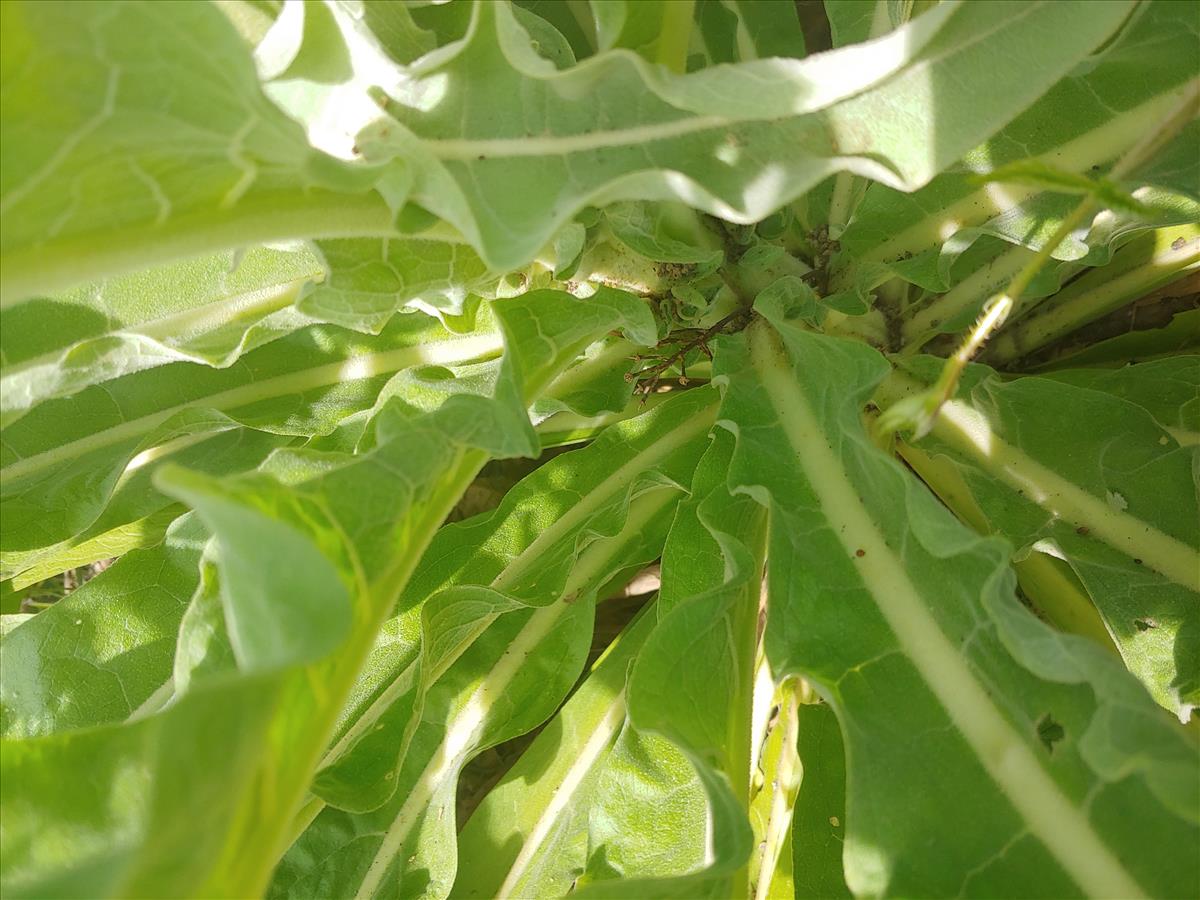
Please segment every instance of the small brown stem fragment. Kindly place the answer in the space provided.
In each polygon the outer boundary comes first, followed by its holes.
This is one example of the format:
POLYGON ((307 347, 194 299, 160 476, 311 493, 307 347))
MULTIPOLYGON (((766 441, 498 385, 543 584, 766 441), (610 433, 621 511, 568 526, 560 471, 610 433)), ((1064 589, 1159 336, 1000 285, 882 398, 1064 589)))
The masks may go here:
MULTIPOLYGON (((658 356, 656 362, 626 375, 626 380, 638 382, 636 391, 646 397, 657 389, 665 373, 676 364, 680 369, 679 383, 686 385, 689 381, 686 371, 686 356, 694 350, 699 349, 711 360, 713 354, 707 343, 718 334, 739 331, 749 320, 753 312, 748 308, 739 308, 707 328, 701 329, 696 328, 680 329, 667 336, 658 346, 662 348, 675 346, 676 348, 664 356, 658 356)), ((635 360, 641 361, 655 357, 636 356, 635 360)))

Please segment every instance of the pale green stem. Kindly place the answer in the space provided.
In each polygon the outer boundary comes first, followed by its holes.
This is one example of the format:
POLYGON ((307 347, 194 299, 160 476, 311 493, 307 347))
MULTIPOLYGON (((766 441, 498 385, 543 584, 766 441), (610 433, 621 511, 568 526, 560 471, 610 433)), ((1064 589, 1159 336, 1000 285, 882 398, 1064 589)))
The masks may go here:
MULTIPOLYGON (((1020 585, 1040 612, 1059 630, 1088 637, 1119 657, 1119 652, 1099 613, 1083 586, 1066 564, 1034 550, 1023 559, 1012 561, 1020 585)), ((944 456, 930 454, 910 444, 898 441, 896 450, 919 476, 960 519, 981 534, 992 534, 994 530, 973 496, 958 467, 944 456)))
POLYGON ((763 844, 762 857, 754 900, 767 900, 792 821, 802 771, 798 751, 798 707, 801 701, 800 695, 807 689, 801 680, 795 679, 781 688, 785 699, 781 706, 779 727, 784 729, 778 762, 776 766, 774 792, 763 844))
POLYGON ((588 0, 564 0, 568 9, 579 25, 582 32, 587 39, 593 51, 598 50, 595 22, 588 0))
POLYGON ((687 54, 690 43, 694 11, 694 0, 668 0, 664 5, 662 23, 655 61, 664 65, 672 71, 681 74, 686 71, 687 54))
POLYGON ((988 301, 980 318, 956 351, 947 361, 938 380, 932 388, 937 402, 931 414, 935 417, 941 406, 954 395, 963 370, 987 339, 1005 322, 1019 298, 1059 245, 1093 210, 1095 202, 1089 195, 1063 220, 1048 242, 1026 263, 1009 284, 1008 288, 988 301))
POLYGON ((1032 252, 1023 246, 1012 246, 987 265, 982 267, 949 290, 915 312, 902 326, 903 346, 899 355, 908 356, 918 353, 923 345, 938 332, 938 325, 947 322, 976 303, 980 297, 992 296, 1007 280, 1015 276, 1032 252))
POLYGON ((861 178, 843 171, 836 176, 830 203, 828 218, 828 232, 832 239, 839 239, 848 224, 864 194, 865 181, 861 178))
MULTIPOLYGON (((932 422, 931 432, 938 440, 966 458, 1008 489, 1022 494, 1057 519, 1089 529, 1093 537, 1158 572, 1177 584, 1192 588, 1200 566, 1200 551, 1125 510, 1116 509, 1104 499, 1086 490, 1054 469, 1049 468, 997 434, 981 431, 978 426, 979 414, 969 403, 957 400, 947 404, 943 415, 932 422)), ((876 398, 879 403, 894 408, 906 401, 902 398, 927 396, 920 383, 899 371, 894 371, 877 389, 876 398)))
POLYGON ((1013 328, 1000 335, 988 350, 987 359, 992 365, 1001 365, 1040 348, 1156 289, 1200 267, 1200 227, 1187 225, 1157 230, 1124 249, 1111 264, 1085 276, 1057 295, 1053 306, 1017 323, 1013 328), (1135 261, 1135 265, 1122 267, 1123 259, 1135 261), (1140 259, 1148 246, 1152 248, 1148 258, 1140 259))
MULTIPOLYGON (((735 657, 742 664, 736 680, 740 690, 729 716, 729 775, 732 787, 742 804, 743 812, 750 813, 752 777, 752 761, 755 755, 753 718, 754 694, 758 645, 758 624, 761 594, 762 562, 765 558, 766 546, 765 516, 759 516, 757 531, 748 542, 757 562, 754 576, 730 613, 729 631, 736 650, 735 657)), ((750 871, 748 863, 736 873, 733 881, 735 897, 750 897, 750 871)))
MULTIPOLYGON (((947 359, 938 380, 922 397, 919 410, 903 409, 877 419, 877 436, 886 437, 907 424, 915 424, 918 436, 927 432, 944 404, 954 396, 963 371, 988 338, 1002 326, 1029 285, 1057 248, 1096 206, 1095 197, 1090 193, 1067 215, 1047 242, 1019 271, 1005 290, 991 298, 985 306, 983 314, 952 356, 947 359)), ((1111 170, 1109 177, 1117 181, 1137 167, 1190 120, 1195 113, 1200 95, 1200 79, 1195 79, 1180 102, 1164 120, 1127 151, 1111 170)))

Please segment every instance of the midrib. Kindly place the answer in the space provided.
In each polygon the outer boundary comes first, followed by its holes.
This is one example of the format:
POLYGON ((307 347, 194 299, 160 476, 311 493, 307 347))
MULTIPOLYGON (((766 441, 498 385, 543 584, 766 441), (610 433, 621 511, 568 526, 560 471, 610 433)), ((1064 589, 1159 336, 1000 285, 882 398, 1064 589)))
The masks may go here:
MULTIPOLYGON (((438 787, 464 764, 486 726, 488 714, 495 699, 503 693, 517 676, 526 659, 569 608, 565 603, 556 602, 536 609, 501 658, 474 690, 451 721, 437 751, 420 775, 388 830, 355 896, 359 900, 373 896, 419 817, 433 799, 438 787)), ((661 486, 631 502, 625 524, 617 535, 596 541, 582 553, 563 588, 564 596, 581 588, 600 573, 632 535, 638 532, 678 494, 675 488, 661 486)))
POLYGON ((952 401, 944 405, 933 428, 934 435, 975 460, 986 471, 1054 516, 1080 526, 1086 526, 1092 535, 1178 584, 1196 591, 1200 573, 1200 552, 1143 521, 1095 496, 1037 462, 995 434, 989 434, 986 449, 974 438, 970 424, 971 408, 960 401, 952 401))
POLYGON ((1171 426, 1164 426, 1166 431, 1182 446, 1192 446, 1200 443, 1200 432, 1190 430, 1171 426))
MULTIPOLYGON (((615 492, 628 488, 639 474, 651 468, 663 458, 709 427, 715 419, 716 400, 706 409, 701 411, 692 419, 664 435, 634 456, 587 493, 584 499, 542 532, 491 581, 489 587, 501 593, 517 582, 531 569, 538 565, 545 550, 564 537, 593 514, 599 506, 610 501, 615 492)), ((322 768, 332 765, 358 738, 368 730, 397 699, 413 688, 417 675, 416 660, 411 660, 400 672, 328 753, 321 764, 322 768)), ((500 615, 492 614, 478 620, 471 636, 460 643, 458 653, 446 655, 427 676, 430 684, 436 681, 500 615)), ((563 593, 569 593, 572 588, 568 584, 563 593)))
MULTIPOLYGON (((251 314, 262 316, 286 307, 293 302, 299 288, 310 280, 311 275, 299 279, 227 297, 156 319, 149 320, 87 336, 80 340, 84 344, 106 340, 117 336, 142 337, 161 343, 185 333, 189 337, 210 331, 236 317, 245 317, 251 314)), ((4 366, 2 377, 6 381, 41 366, 57 364, 75 345, 67 344, 36 356, 4 366)), ((188 354, 187 350, 164 344, 173 353, 184 359, 200 359, 188 354)), ((247 328, 256 322, 248 322, 247 328)))
POLYGON ((512 896, 532 859, 544 842, 563 811, 569 806, 577 791, 625 721, 626 713, 625 697, 623 692, 616 696, 569 768, 561 777, 549 803, 528 834, 503 883, 497 892, 496 900, 504 900, 512 896))
POLYGON ((145 322, 130 330, 157 340, 166 340, 182 332, 207 332, 235 318, 243 318, 249 315, 259 316, 275 312, 288 306, 294 301, 300 288, 322 274, 318 269, 311 273, 289 281, 234 295, 158 319, 145 322))
MULTIPOLYGON (((1195 591, 1200 570, 1200 551, 1163 532, 1149 523, 1113 506, 1038 462, 993 432, 985 421, 977 421, 978 412, 965 401, 954 400, 944 404, 930 431, 935 438, 971 459, 984 471, 1009 488, 1015 490, 1053 516, 1088 529, 1091 535, 1175 582, 1195 591)), ((880 387, 876 399, 889 404, 923 389, 926 385, 898 371, 893 371, 880 387)), ((1189 431, 1178 435, 1166 428, 1182 445, 1189 439, 1189 431)))
POLYGON ((699 411, 694 418, 671 431, 629 460, 587 493, 586 501, 574 505, 548 528, 540 533, 491 583, 491 588, 503 592, 524 575, 526 570, 538 563, 543 553, 558 540, 581 524, 595 512, 597 506, 608 501, 616 491, 628 488, 639 474, 649 469, 672 452, 711 427, 715 418, 715 402, 705 410, 699 411))
MULTIPOLYGON (((859 261, 886 261, 896 259, 906 253, 916 253, 944 242, 951 235, 942 233, 949 221, 955 223, 955 230, 980 224, 1038 193, 1037 189, 1005 183, 999 189, 992 184, 973 192, 893 235, 886 241, 859 254, 859 261)), ((1113 160, 1178 103, 1188 84, 1182 83, 1170 87, 1139 105, 1056 147, 1051 147, 1033 157, 1066 171, 1085 171, 1091 166, 1113 160)))
POLYGON ((602 148, 633 146, 725 127, 731 124, 731 120, 720 116, 692 116, 670 121, 632 127, 620 130, 598 131, 575 135, 511 138, 467 139, 427 139, 421 141, 422 146, 441 159, 458 160, 474 160, 481 157, 496 158, 517 158, 559 156, 602 148))
POLYGON ((198 398, 139 417, 16 461, 0 470, 8 480, 34 474, 58 463, 145 434, 178 412, 194 408, 209 408, 226 411, 276 397, 307 391, 344 381, 367 378, 424 363, 448 364, 501 351, 501 338, 497 335, 482 335, 361 355, 244 385, 198 398))
POLYGON ((934 619, 915 585, 879 530, 824 435, 789 367, 782 361, 765 330, 758 330, 752 339, 752 361, 796 460, 817 497, 831 533, 836 535, 902 650, 1006 798, 1063 869, 1091 896, 1141 897, 1146 894, 1037 761, 1031 750, 997 708, 959 652, 934 619))

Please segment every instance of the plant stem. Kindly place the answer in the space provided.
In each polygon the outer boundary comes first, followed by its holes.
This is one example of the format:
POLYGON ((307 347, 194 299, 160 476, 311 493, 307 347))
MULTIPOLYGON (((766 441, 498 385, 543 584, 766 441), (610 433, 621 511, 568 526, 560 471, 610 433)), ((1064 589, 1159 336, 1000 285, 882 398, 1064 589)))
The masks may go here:
POLYGON ((771 807, 763 843, 762 857, 753 900, 767 900, 775 873, 791 825, 802 772, 798 751, 798 709, 805 686, 801 679, 793 679, 781 687, 780 720, 776 727, 783 729, 778 761, 776 766, 771 807))
MULTIPOLYGON (((1023 559, 1012 562, 1022 589, 1042 614, 1059 630, 1087 637, 1119 657, 1119 652, 1100 615, 1083 586, 1066 565, 1040 552, 1034 551, 1023 559)), ((959 469, 946 457, 928 453, 918 447, 898 441, 897 450, 901 456, 957 517, 978 532, 985 535, 995 533, 987 518, 976 502, 959 469)))
POLYGON ((1091 213, 1095 206, 1095 200, 1089 195, 1063 220, 1050 239, 1020 270, 1005 290, 988 301, 980 318, 953 355, 949 358, 932 390, 936 399, 936 405, 930 413, 935 417, 942 405, 954 395, 963 370, 986 340, 1006 321, 1018 299, 1064 239, 1091 213))
POLYGON ((706 329, 687 329, 679 330, 668 336, 659 346, 676 344, 679 348, 643 369, 626 373, 626 381, 638 381, 637 392, 647 396, 657 389, 665 372, 675 365, 680 365, 680 383, 685 385, 689 382, 684 367, 687 354, 698 348, 711 358, 708 342, 718 334, 738 330, 748 322, 753 312, 749 308, 739 307, 706 329))
POLYGON ((866 181, 845 171, 836 176, 830 203, 828 218, 829 236, 835 240, 839 238, 853 216, 858 205, 865 193, 866 181))
POLYGON ((694 0, 668 0, 664 5, 662 22, 655 61, 665 66, 675 73, 681 74, 686 71, 687 54, 693 25, 694 7, 694 0))
MULTIPOLYGON (((893 433, 908 418, 914 418, 918 437, 927 432, 944 404, 953 397, 965 367, 991 335, 1003 325, 1026 289, 1057 248, 1096 207, 1095 194, 1088 194, 1063 220, 1048 241, 1018 272, 1004 291, 992 297, 985 305, 983 314, 952 356, 948 358, 935 384, 924 394, 918 411, 900 410, 890 416, 882 416, 877 422, 881 434, 893 433)), ((1127 175, 1167 141, 1194 116, 1200 97, 1200 79, 1196 79, 1170 114, 1123 155, 1110 171, 1109 178, 1117 180, 1127 175)))
POLYGON ((1014 327, 998 337, 988 351, 986 360, 993 365, 1002 365, 1040 348, 1073 331, 1178 278, 1187 272, 1200 267, 1200 227, 1188 225, 1155 230, 1123 248, 1110 265, 1085 275, 1058 294, 1052 306, 1016 323, 1014 327))
POLYGON ((1019 272, 1024 260, 1033 252, 1022 246, 1010 246, 993 260, 917 311, 902 326, 902 346, 899 354, 906 357, 917 354, 926 343, 938 333, 938 326, 954 318, 975 304, 980 296, 987 297, 993 295, 1005 282, 1019 272))

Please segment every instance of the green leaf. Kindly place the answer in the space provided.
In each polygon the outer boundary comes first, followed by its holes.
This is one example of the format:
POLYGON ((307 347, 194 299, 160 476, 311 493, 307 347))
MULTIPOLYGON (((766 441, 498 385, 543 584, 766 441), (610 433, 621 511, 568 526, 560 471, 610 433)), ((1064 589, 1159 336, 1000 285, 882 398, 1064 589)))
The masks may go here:
POLYGON ((214 837, 221 834, 247 799, 278 691, 271 679, 262 677, 225 683, 209 691, 192 693, 161 714, 126 725, 60 733, 36 740, 4 741, 0 748, 0 775, 5 813, 5 851, 2 869, 7 897, 152 895, 199 893, 210 896, 229 887, 205 886, 206 869, 221 849, 214 837))
POLYGON ((795 807, 792 834, 793 864, 796 900, 826 900, 851 896, 843 875, 842 860, 845 829, 846 777, 843 743, 837 717, 827 704, 803 704, 799 708, 799 753, 803 766, 803 776, 795 807))
POLYGON ((1117 251, 1109 265, 1084 273, 1056 294, 1053 302, 1040 305, 1002 331, 987 349, 984 358, 993 363, 1000 364, 1031 354, 1084 326, 1200 268, 1200 226, 1190 224, 1169 228, 1161 228, 1139 236, 1117 251))
MULTIPOLYGON (((688 276, 699 278, 715 271, 725 258, 717 244, 716 237, 701 226, 695 213, 679 204, 626 202, 609 205, 604 212, 604 220, 614 236, 626 247, 655 262, 686 264, 688 276)), ((656 267, 661 271, 667 272, 666 280, 678 280, 669 277, 671 270, 666 267, 656 267)))
POLYGON ((389 233, 392 215, 380 195, 367 191, 378 175, 314 152, 300 128, 262 95, 250 56, 229 21, 213 5, 196 3, 67 4, 56 1, 11 4, 3 34, 4 145, 0 205, 6 221, 3 239, 3 305, 147 265, 267 240, 389 233))
POLYGON ((1185 310, 1174 313, 1165 323, 1147 328, 1127 331, 1123 328, 1113 336, 1111 331, 1098 341, 1074 340, 1048 349, 1038 360, 1031 362, 1030 371, 1039 372, 1079 366, 1111 367, 1168 356, 1174 353, 1193 354, 1200 350, 1200 309, 1185 310))
POLYGON ((1200 699, 1199 369, 1189 307, 1200 257, 1200 130, 1195 11, 1167 0, 826 0, 499 0, 207 0, 13 0, 0 37, 0 519, 0 892, 6 897, 577 897, 779 900, 796 896, 1200 896, 1200 766, 1190 716, 1200 699), (923 439, 872 440, 874 422, 951 368, 960 376, 923 439), (1008 320, 944 360, 989 298, 1003 291, 1008 320))
POLYGON ((228 678, 236 673, 238 664, 228 627, 222 597, 222 583, 216 559, 217 542, 210 540, 200 561, 197 587, 180 623, 171 679, 168 686, 172 694, 185 695, 203 681, 212 678, 228 678))
POLYGON ((627 0, 616 0, 616 2, 602 2, 590 4, 597 34, 598 51, 603 51, 618 48, 629 48, 650 62, 662 61, 660 57, 661 44, 669 38, 663 31, 671 3, 666 0, 641 0, 634 2, 627 0))
POLYGON ((709 817, 705 792, 694 767, 675 746, 663 738, 639 731, 627 720, 601 772, 587 810, 582 874, 573 879, 578 890, 593 884, 593 889, 623 891, 630 886, 629 879, 645 879, 698 869, 705 865, 709 841, 709 817))
MULTIPOLYGON (((801 682, 789 681, 775 691, 770 708, 762 711, 771 717, 766 724, 766 732, 752 766, 750 818, 757 848, 750 861, 749 876, 755 898, 792 898, 795 893, 792 844, 792 824, 795 802, 803 770, 797 751, 799 694, 804 690, 801 682)), ((759 684, 771 684, 760 677, 759 684)), ((767 673, 764 666, 759 672, 767 673)), ((762 704, 756 704, 756 712, 762 704)))
POLYGON ((1189 892, 1199 873, 1180 864, 1196 834, 1196 812, 1189 800, 1200 778, 1193 749, 1108 655, 1083 639, 1057 635, 1019 606, 1003 544, 971 534, 902 468, 869 442, 860 411, 889 366, 870 347, 802 332, 777 308, 759 304, 765 320, 720 346, 716 372, 729 380, 722 413, 739 440, 729 483, 769 504, 771 519, 767 653, 775 672, 803 674, 839 715, 847 752, 846 879, 854 893, 934 894, 1012 892, 1017 884, 1062 895, 1189 892), (1042 741, 1038 729, 1052 721, 1064 729, 1061 739, 1042 741))
POLYGON ((738 18, 729 5, 715 0, 697 0, 695 14, 696 35, 693 39, 693 46, 698 45, 701 52, 688 58, 688 71, 710 65, 735 62, 739 60, 738 33, 738 18))
POLYGON ((244 253, 227 252, 112 279, 52 297, 40 298, 0 310, 0 359, 0 424, 9 425, 36 404, 52 398, 70 395, 96 383, 182 359, 225 368, 246 352, 311 322, 291 308, 303 288, 324 273, 313 253, 303 249, 284 251, 256 248, 244 253))
MULTIPOLYGON (((911 17, 913 0, 827 0, 823 5, 828 19, 832 44, 835 48, 877 39, 901 26, 911 17)), ((855 210, 862 201, 868 186, 866 181, 849 173, 839 173, 831 184, 828 196, 822 191, 814 191, 808 199, 809 215, 827 223, 830 238, 839 239, 855 210)))
POLYGON ((697 871, 678 870, 660 873, 626 869, 624 881, 591 881, 586 896, 726 896, 746 892, 749 882, 745 869, 753 841, 747 818, 751 795, 751 756, 756 742, 752 724, 764 520, 761 507, 748 497, 731 498, 723 484, 732 450, 730 437, 718 435, 697 470, 693 499, 682 507, 674 522, 663 555, 664 572, 671 574, 659 603, 659 626, 650 636, 634 664, 628 690, 630 717, 636 728, 661 735, 681 749, 698 774, 708 802, 712 836, 705 867, 697 871))
POLYGON ((1103 14, 1073 3, 1029 3, 1017 9, 986 4, 941 5, 877 44, 851 47, 805 60, 762 60, 672 77, 627 55, 610 54, 559 73, 532 55, 506 5, 478 4, 465 40, 449 55, 394 94, 389 110, 396 121, 376 125, 358 141, 369 159, 402 157, 414 170, 412 200, 449 222, 499 270, 522 265, 584 206, 630 199, 679 199, 732 221, 753 223, 839 169, 849 169, 906 190, 919 186, 1034 100, 1118 25, 1128 10, 1124 4, 1105 4, 1103 14), (985 38, 1019 42, 1027 64, 1020 71, 994 67, 985 38), (970 84, 989 91, 990 104, 941 104, 941 80, 954 81, 953 96, 971 94, 970 84), (902 130, 891 128, 885 111, 901 107, 911 119, 902 130), (931 133, 937 112, 937 143, 910 140, 910 135, 931 133), (473 85, 470 98, 453 86, 473 85), (768 93, 760 89, 764 79, 776 86, 768 93), (669 173, 653 159, 670 160, 669 173), (438 96, 436 106, 419 100, 438 96))
POLYGON ((798 17, 796 7, 767 0, 734 0, 730 5, 738 20, 737 33, 739 59, 744 61, 758 58, 785 57, 803 58, 806 54, 805 41, 798 17))
POLYGON ((652 607, 642 612, 603 655, 584 682, 474 812, 459 834, 459 870, 452 897, 564 896, 585 868, 588 854, 588 821, 603 798, 598 789, 604 769, 611 764, 616 753, 614 746, 626 723, 625 683, 628 667, 657 621, 652 607))
POLYGON ((401 306, 415 305, 457 316, 462 314, 469 295, 494 287, 497 277, 464 242, 445 236, 427 236, 419 234, 402 238, 325 240, 318 242, 318 248, 329 269, 329 279, 301 298, 298 305, 302 311, 317 319, 364 331, 377 332, 401 306))
POLYGON ((190 598, 198 583, 197 565, 207 535, 192 515, 176 522, 161 547, 132 552, 67 597, 28 620, 4 636, 0 658, 0 690, 4 738, 24 738, 125 720, 144 705, 170 681, 176 634, 190 598))
MULTIPOLYGON (((581 60, 593 54, 596 48, 595 23, 588 4, 566 4, 556 0, 515 0, 514 6, 541 18, 555 28, 569 44, 575 59, 581 60)), ((518 12, 518 18, 533 35, 533 30, 518 12)))
POLYGON ((1098 179, 1062 170, 1043 162, 1023 160, 1005 164, 976 178, 982 184, 1005 182, 1078 196, 1093 195, 1102 206, 1148 218, 1153 216, 1155 211, 1125 191, 1118 185, 1106 179, 1098 179))
POLYGON ((6 836, 24 848, 40 830, 38 853, 4 854, 6 891, 43 896, 60 878, 93 878, 92 893, 247 895, 260 893, 290 837, 290 824, 360 668, 433 531, 486 460, 488 452, 528 447, 533 433, 523 408, 583 347, 614 328, 624 327, 634 338, 653 339, 648 310, 630 296, 609 293, 585 305, 561 292, 539 292, 505 302, 498 311, 506 337, 505 364, 488 397, 452 392, 429 414, 399 395, 378 415, 373 449, 352 459, 337 454, 311 455, 272 466, 279 475, 302 478, 294 488, 263 473, 221 480, 175 470, 159 474, 162 487, 197 499, 223 550, 219 560, 220 598, 238 670, 194 682, 166 712, 136 722, 4 743, 6 836), (278 616, 278 644, 244 630, 253 615, 283 605, 313 609, 331 601, 330 590, 344 599, 317 617, 278 616), (290 596, 264 592, 264 574, 250 551, 295 567, 290 596), (72 764, 58 773, 53 788, 28 773, 52 754, 72 764), (178 760, 203 759, 209 779, 186 779, 178 760), (232 552, 227 548, 252 531, 254 546, 232 552), (120 830, 104 814, 112 808, 125 813, 120 830), (121 767, 140 773, 134 783, 114 776, 121 767), (167 797, 171 815, 187 809, 188 817, 163 822, 167 797), (40 811, 50 804, 52 821, 40 811))
MULTIPOLYGON (((1177 3, 1152 1, 1144 7, 1103 51, 1059 81, 987 142, 966 153, 957 171, 944 173, 916 192, 903 194, 885 185, 872 186, 839 241, 844 252, 840 285, 845 288, 859 275, 879 283, 872 267, 883 262, 894 273, 938 293, 946 290, 954 260, 983 236, 993 236, 1016 245, 981 277, 1010 278, 1030 257, 1020 248, 1041 249, 1078 201, 1034 186, 988 184, 981 188, 976 178, 1010 164, 1045 167, 1091 180, 1103 176, 1117 159, 1180 104, 1194 86, 1196 23, 1177 3), (1122 75, 1134 64, 1140 73, 1135 81, 1122 75)), ((1152 160, 1121 186, 1143 204, 1167 203, 1170 208, 1153 221, 1104 213, 1069 236, 1054 252, 1054 258, 1093 266, 1108 262, 1114 240, 1145 227, 1194 221, 1198 214, 1191 196, 1195 190, 1198 131, 1194 125, 1185 127, 1172 144, 1176 167, 1159 168, 1152 160)), ((915 344, 932 329, 960 315, 969 318, 989 295, 984 287, 955 303, 945 297, 914 313, 904 343, 915 344)), ((976 262, 976 269, 993 260, 986 257, 976 262)), ((958 273, 957 282, 974 270, 958 273)))
MULTIPOLYGON (((1101 172, 1180 102, 1197 70, 1191 54, 1197 24, 1179 5, 1170 2, 1150 2, 1109 47, 1084 66, 1064 77, 990 140, 964 156, 962 172, 946 173, 910 196, 873 186, 853 225, 842 238, 842 246, 863 261, 892 261, 941 245, 961 229, 983 225, 999 215, 989 230, 1008 240, 1036 248, 1035 236, 1044 240, 1054 230, 1053 222, 1038 222, 1037 235, 1030 235, 1022 204, 1038 190, 982 188, 970 178, 1015 161, 1046 162, 1063 171, 1090 175, 1101 172), (1134 82, 1120 76, 1135 59, 1141 76, 1134 82)), ((1059 256, 1079 256, 1085 251, 1070 241, 1059 249, 1059 256)))
POLYGON ((1146 411, 1182 445, 1200 444, 1200 357, 1193 355, 1182 355, 1115 369, 1069 369, 1045 375, 1052 380, 1106 393, 1128 401, 1146 411))
POLYGON ((699 0, 696 13, 699 42, 703 48, 705 60, 709 65, 775 57, 804 57, 807 51, 796 8, 769 0, 699 0))
POLYGON ((232 474, 257 468, 275 449, 291 444, 298 439, 242 427, 237 427, 210 435, 189 436, 156 448, 136 466, 127 466, 118 479, 103 511, 95 521, 77 534, 60 542, 30 550, 0 552, 0 575, 11 577, 18 588, 31 584, 72 568, 119 556, 134 549, 153 546, 162 540, 168 526, 186 511, 185 507, 164 495, 154 484, 155 473, 164 465, 176 464, 210 474, 232 474))
POLYGON ((272 27, 255 48, 255 60, 262 78, 270 81, 301 79, 327 84, 340 84, 353 76, 353 65, 346 42, 341 38, 333 6, 317 2, 289 4, 281 10, 272 27))
POLYGON ((352 614, 349 591, 333 567, 298 530, 285 523, 290 517, 302 518, 304 511, 293 507, 286 495, 274 499, 276 507, 251 513, 246 509, 260 503, 260 490, 250 485, 245 497, 235 490, 217 488, 210 478, 172 467, 158 477, 171 493, 190 505, 216 536, 221 568, 226 625, 239 670, 249 673, 268 672, 294 664, 315 662, 333 652, 347 637, 352 614), (261 565, 265 545, 275 558, 290 560, 285 573, 261 565))
POLYGON ((524 711, 510 706, 506 699, 510 691, 514 702, 533 703, 523 721, 514 722, 514 732, 526 731, 547 715, 579 674, 590 637, 591 602, 583 601, 572 606, 560 605, 540 615, 530 610, 505 616, 465 653, 457 670, 449 674, 457 690, 436 691, 429 705, 449 718, 443 722, 431 716, 411 745, 409 762, 396 779, 402 786, 391 803, 374 812, 355 816, 327 806, 283 859, 268 895, 272 896, 398 896, 415 890, 441 897, 448 893, 454 870, 454 794, 458 772, 481 738, 488 745, 513 734, 504 725, 524 711), (451 713, 475 694, 477 699, 465 718, 451 713), (464 690, 459 677, 470 671, 479 691, 464 690), (498 666, 507 649, 520 654, 517 660, 498 666), (492 682, 500 692, 497 705, 485 687, 492 682))
POLYGON ((829 21, 833 46, 839 47, 876 38, 893 30, 912 18, 936 4, 936 0, 824 0, 823 6, 829 21))
MULTIPOLYGON (((45 402, 0 433, 0 471, 5 475, 0 493, 6 525, 0 545, 7 551, 41 548, 68 539, 94 524, 121 477, 140 457, 144 463, 175 442, 176 447, 243 425, 278 434, 306 436, 328 432, 349 414, 372 407, 384 383, 398 370, 417 365, 457 363, 498 353, 501 337, 485 315, 476 330, 456 335, 424 315, 398 316, 382 334, 374 338, 328 326, 312 326, 284 337, 243 356, 236 366, 219 370, 197 363, 176 363, 95 386, 71 397, 45 402)), ((211 452, 222 448, 205 444, 211 452)))
POLYGON ((365 0, 361 5, 361 21, 393 60, 402 64, 411 63, 436 47, 437 41, 433 32, 418 25, 406 5, 372 0, 365 0))
POLYGON ((425 869, 443 895, 454 878, 453 801, 459 770, 479 750, 532 728, 550 715, 578 675, 589 638, 595 594, 615 573, 656 556, 680 490, 690 478, 715 410, 711 391, 689 391, 641 417, 612 427, 595 444, 547 463, 513 489, 494 515, 443 528, 399 604, 399 620, 389 628, 402 640, 368 667, 355 704, 360 712, 346 720, 314 787, 331 804, 360 811, 359 816, 327 809, 288 855, 277 879, 275 892, 294 895, 313 890, 387 895, 425 869), (318 869, 311 865, 313 849, 332 843, 336 850, 318 869), (346 842, 346 833, 372 832, 371 840, 346 842))
MULTIPOLYGON (((1200 620, 1197 574, 1200 570, 1200 515, 1194 471, 1200 448, 1181 445, 1167 425, 1137 406, 1136 397, 1161 395, 1168 405, 1169 391, 1188 400, 1195 396, 1196 358, 1185 358, 1082 379, 1025 377, 1005 385, 990 369, 975 366, 963 383, 964 396, 943 408, 930 439, 916 443, 923 451, 950 456, 961 472, 972 497, 993 528, 1008 536, 1022 554, 1032 546, 1067 560, 1091 595, 1129 669, 1145 684, 1156 701, 1186 720, 1200 700, 1200 658, 1189 649, 1200 620), (1132 386, 1109 393, 1105 382, 1132 386)), ((933 368, 922 360, 921 379, 933 368)))

